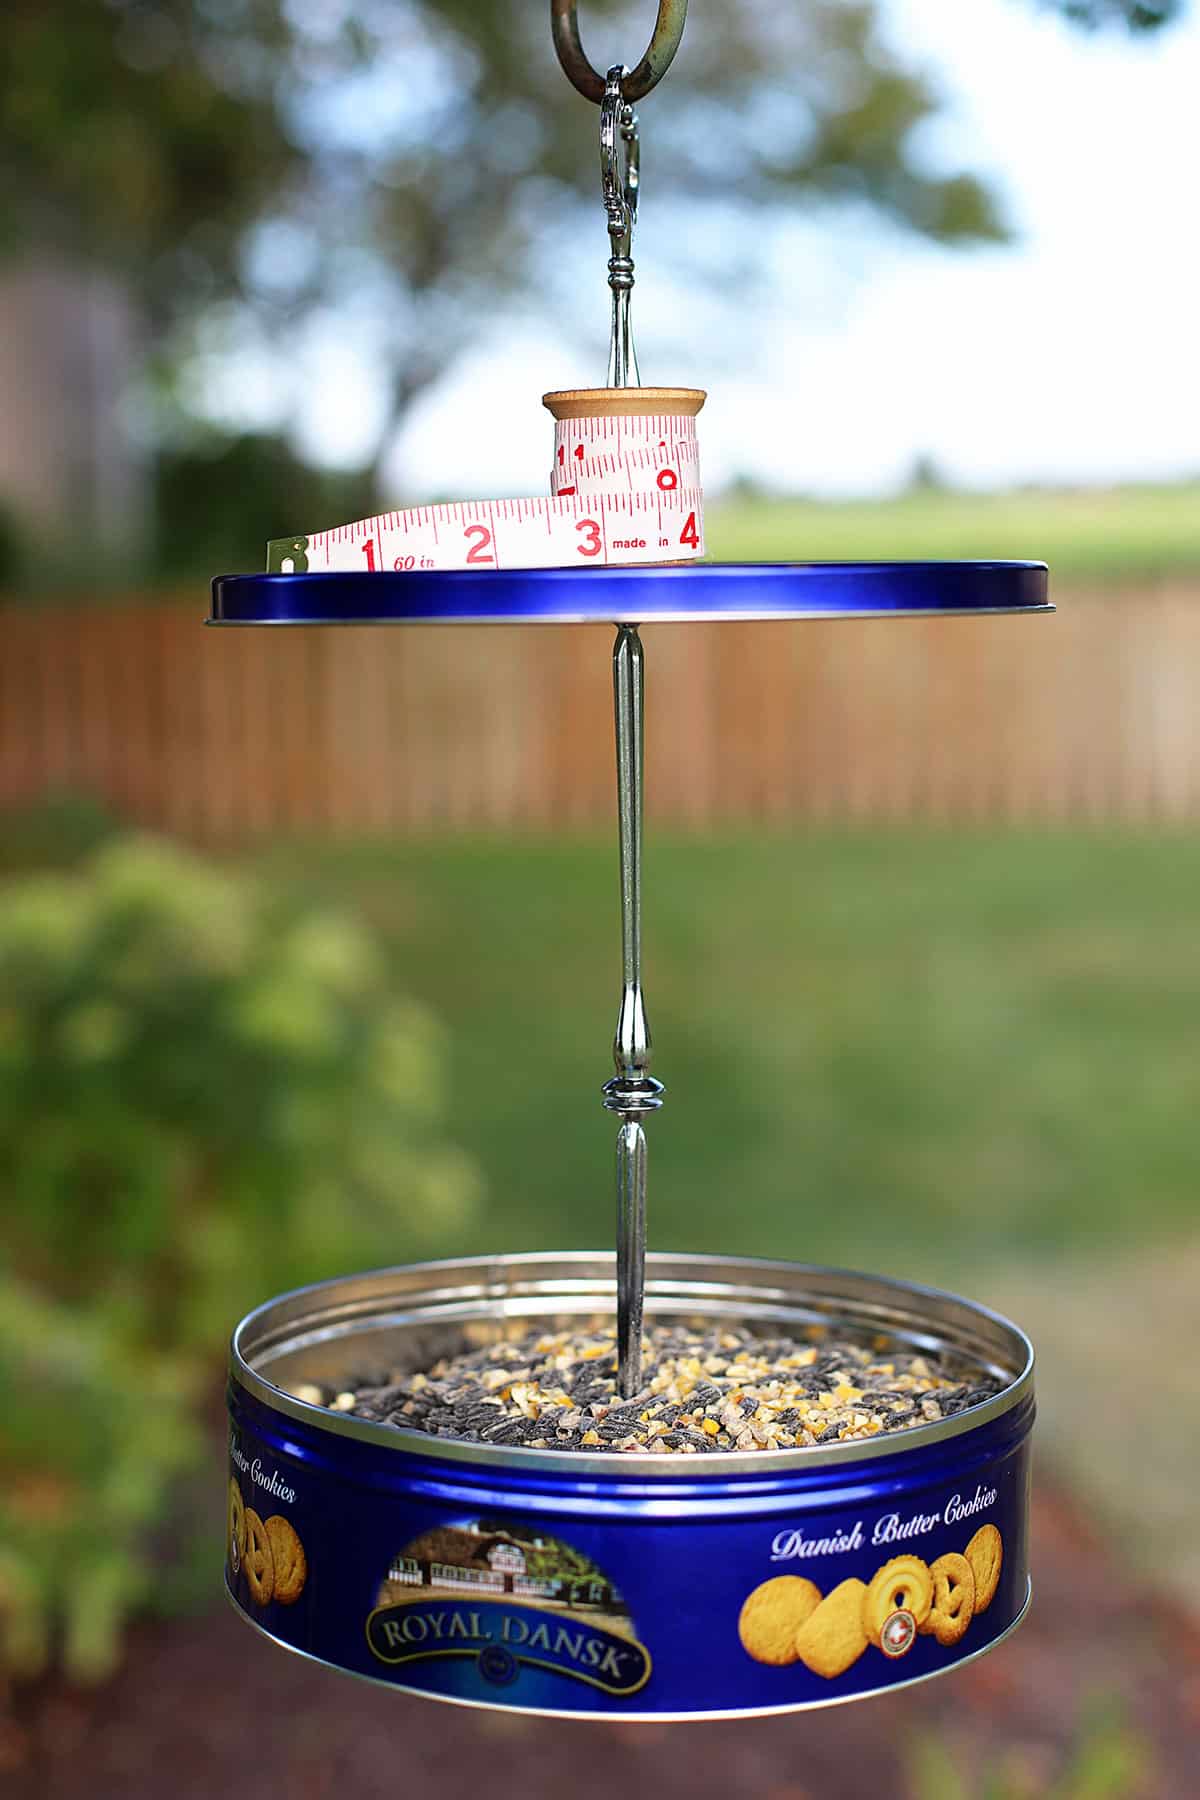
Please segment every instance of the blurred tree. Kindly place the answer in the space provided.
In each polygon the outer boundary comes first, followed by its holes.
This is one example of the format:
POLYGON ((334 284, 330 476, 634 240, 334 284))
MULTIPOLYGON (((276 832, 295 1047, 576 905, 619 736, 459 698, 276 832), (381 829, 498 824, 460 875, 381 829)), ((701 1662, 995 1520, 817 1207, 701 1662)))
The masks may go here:
MULTIPOLYGON (((33 246, 122 280, 169 375, 190 343, 218 349, 253 333, 283 352, 322 305, 349 321, 371 309, 386 400, 378 441, 382 454, 410 400, 445 367, 507 291, 528 278, 530 243, 596 194, 594 117, 556 69, 544 5, 493 0, 58 0, 8 0, 0 81, 0 254, 33 246)), ((811 0, 789 7, 697 7, 670 85, 655 99, 656 201, 774 208, 803 199, 859 206, 941 242, 997 238, 1004 229, 986 187, 969 172, 935 173, 921 155, 917 134, 941 104, 934 86, 899 55, 881 29, 877 0, 811 0)), ((650 6, 592 0, 583 21, 594 56, 600 38, 641 51, 650 6)), ((1173 0, 1051 0, 1072 17, 1150 27, 1177 10, 1173 0)))
POLYGON ((371 470, 314 468, 278 436, 250 433, 231 435, 205 432, 182 444, 166 444, 157 458, 153 482, 153 511, 156 541, 155 565, 161 577, 180 581, 220 567, 254 567, 261 557, 264 538, 294 529, 296 520, 346 519, 371 513, 383 503, 371 470))
MULTIPOLYGON (((121 274, 143 309, 156 343, 179 348, 178 332, 229 298, 249 304, 276 329, 324 300, 342 303, 367 288, 395 323, 387 347, 392 397, 384 432, 476 327, 482 309, 523 276, 537 219, 551 219, 576 195, 596 196, 592 116, 555 66, 544 7, 489 0, 332 0, 100 0, 11 0, 0 105, 0 245, 38 244, 121 274)), ((914 153, 915 129, 937 109, 937 95, 881 41, 874 4, 816 0, 790 9, 720 8, 691 22, 672 99, 673 152, 659 161, 678 193, 768 205, 803 193, 865 201, 912 228, 949 241, 994 236, 1000 227, 987 193, 972 177, 927 174, 914 153), (721 105, 720 156, 712 155, 714 105, 721 105)), ((620 42, 642 41, 647 7, 626 8, 620 42)))
POLYGON ((22 557, 21 534, 13 510, 9 507, 0 504, 0 587, 11 580, 21 564, 22 557))
POLYGON ((906 491, 910 493, 944 493, 950 491, 952 484, 934 456, 927 452, 921 452, 913 460, 906 485, 906 491))
POLYGON ((1047 0, 1048 4, 1063 12, 1071 21, 1094 27, 1113 22, 1122 22, 1134 30, 1150 30, 1170 22, 1181 15, 1185 8, 1186 0, 1047 0))

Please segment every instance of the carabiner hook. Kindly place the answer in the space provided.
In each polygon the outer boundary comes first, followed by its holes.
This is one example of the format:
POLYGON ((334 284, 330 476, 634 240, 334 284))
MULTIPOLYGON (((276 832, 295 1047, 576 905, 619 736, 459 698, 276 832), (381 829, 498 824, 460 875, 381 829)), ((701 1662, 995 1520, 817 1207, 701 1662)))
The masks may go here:
POLYGON ((637 114, 620 89, 625 66, 617 65, 608 72, 600 117, 600 158, 603 200, 609 219, 610 236, 624 241, 619 254, 628 255, 633 228, 636 223, 640 169, 640 146, 637 114))
POLYGON ((600 158, 603 200, 607 216, 611 253, 608 265, 608 280, 612 296, 612 310, 608 383, 610 387, 639 386, 640 378, 629 318, 630 297, 634 282, 632 239, 637 216, 640 169, 640 151, 637 113, 622 91, 625 67, 619 64, 608 70, 600 113, 600 158))
MULTIPOLYGON (((686 20, 688 0, 659 0, 657 18, 650 42, 642 59, 622 83, 622 96, 630 103, 643 99, 665 75, 679 47, 686 20)), ((606 80, 592 66, 582 46, 577 19, 577 0, 550 0, 551 24, 555 48, 562 68, 578 91, 586 98, 598 104, 605 99, 606 80)))

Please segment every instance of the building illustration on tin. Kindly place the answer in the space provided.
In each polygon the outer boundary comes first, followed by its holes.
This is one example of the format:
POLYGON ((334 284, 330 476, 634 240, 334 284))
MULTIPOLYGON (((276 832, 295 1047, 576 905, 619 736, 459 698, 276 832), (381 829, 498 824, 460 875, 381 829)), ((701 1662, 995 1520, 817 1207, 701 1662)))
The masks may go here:
POLYGON ((501 1600, 508 1599, 583 1614, 603 1614, 614 1620, 628 1618, 628 1609, 619 1591, 588 1557, 559 1539, 526 1533, 493 1521, 478 1519, 430 1530, 408 1544, 392 1561, 380 1596, 380 1604, 416 1598, 418 1591, 501 1600))

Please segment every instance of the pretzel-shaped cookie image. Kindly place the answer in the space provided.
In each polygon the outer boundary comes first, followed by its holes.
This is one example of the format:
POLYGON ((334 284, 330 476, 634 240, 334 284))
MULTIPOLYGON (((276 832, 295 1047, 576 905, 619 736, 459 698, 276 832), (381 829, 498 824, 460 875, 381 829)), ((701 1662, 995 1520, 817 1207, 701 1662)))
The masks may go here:
POLYGON ((263 1606, 268 1605, 274 1594, 274 1561, 270 1538, 264 1522, 254 1509, 246 1507, 244 1516, 245 1532, 244 1566, 251 1595, 256 1604, 263 1606))
POLYGON ((921 1633, 934 1635, 939 1644, 948 1647, 956 1645, 965 1634, 975 1611, 975 1578, 971 1564, 966 1557, 956 1552, 948 1552, 937 1558, 930 1567, 933 1589, 933 1604, 926 1620, 918 1628, 921 1633))

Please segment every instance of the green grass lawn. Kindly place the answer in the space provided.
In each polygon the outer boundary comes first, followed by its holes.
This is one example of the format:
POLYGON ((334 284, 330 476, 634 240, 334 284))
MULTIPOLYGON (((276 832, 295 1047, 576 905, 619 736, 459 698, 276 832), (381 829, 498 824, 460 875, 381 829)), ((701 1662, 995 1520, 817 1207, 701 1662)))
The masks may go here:
POLYGON ((1200 483, 1055 492, 1030 491, 988 495, 919 490, 891 500, 840 503, 740 498, 713 504, 705 511, 708 552, 718 560, 823 560, 1031 558, 1047 561, 1057 579, 1085 583, 1113 583, 1200 573, 1200 483))
MULTIPOLYGON (((647 863, 646 982, 667 1106, 651 1123, 650 1244, 840 1262, 941 1283, 998 1306, 1029 1328, 1039 1350, 1040 1455, 1074 1483, 1119 1553, 1200 1605, 1200 1555, 1187 1549, 1200 1468, 1190 1361, 1200 1257, 1195 1176, 1200 1125, 1200 836, 870 831, 650 841, 647 863), (1112 1455, 1114 1419, 1136 1428, 1136 1456, 1112 1455)), ((614 1123, 599 1105, 620 983, 616 858, 610 841, 282 845, 241 860, 373 924, 387 950, 396 987, 426 1000, 446 1026, 447 1132, 474 1156, 485 1181, 481 1210, 472 1224, 423 1233, 423 1254, 612 1245, 614 1123)), ((113 828, 96 810, 76 804, 5 822, 0 873, 75 862, 113 828)), ((368 1244, 360 1227, 343 1266, 406 1260, 414 1237, 388 1209, 368 1244)), ((249 1259, 264 1298, 279 1285, 275 1231, 249 1259)))
MULTIPOLYGON (((651 844, 647 862, 647 994, 667 1106, 651 1123, 651 1244, 839 1261, 948 1280, 989 1261, 1086 1248, 1126 1251, 1194 1229, 1200 1074, 1200 842, 1128 836, 862 834, 651 844)), ((390 943, 397 981, 433 1005, 449 1028, 451 1132, 481 1163, 488 1188, 482 1224, 454 1250, 595 1245, 611 1242, 612 1123, 599 1105, 620 980, 615 853, 608 843, 452 843, 433 846, 279 848, 263 865, 368 915, 390 943)))
MULTIPOLYGON (((920 489, 892 498, 837 502, 738 495, 710 501, 706 509, 707 553, 716 560, 870 560, 1030 558, 1048 561, 1057 581, 1090 585, 1200 577, 1200 480, 1188 483, 1071 490, 1026 490, 989 494, 920 489)), ((26 598, 72 597, 87 603, 127 598, 128 582, 119 569, 91 573, 86 581, 58 568, 32 582, 26 598)), ((190 587, 176 576, 166 596, 195 608, 196 595, 214 569, 197 565, 190 587)), ((242 548, 242 566, 257 566, 260 547, 242 548)), ((223 562, 240 560, 231 548, 223 562)))

